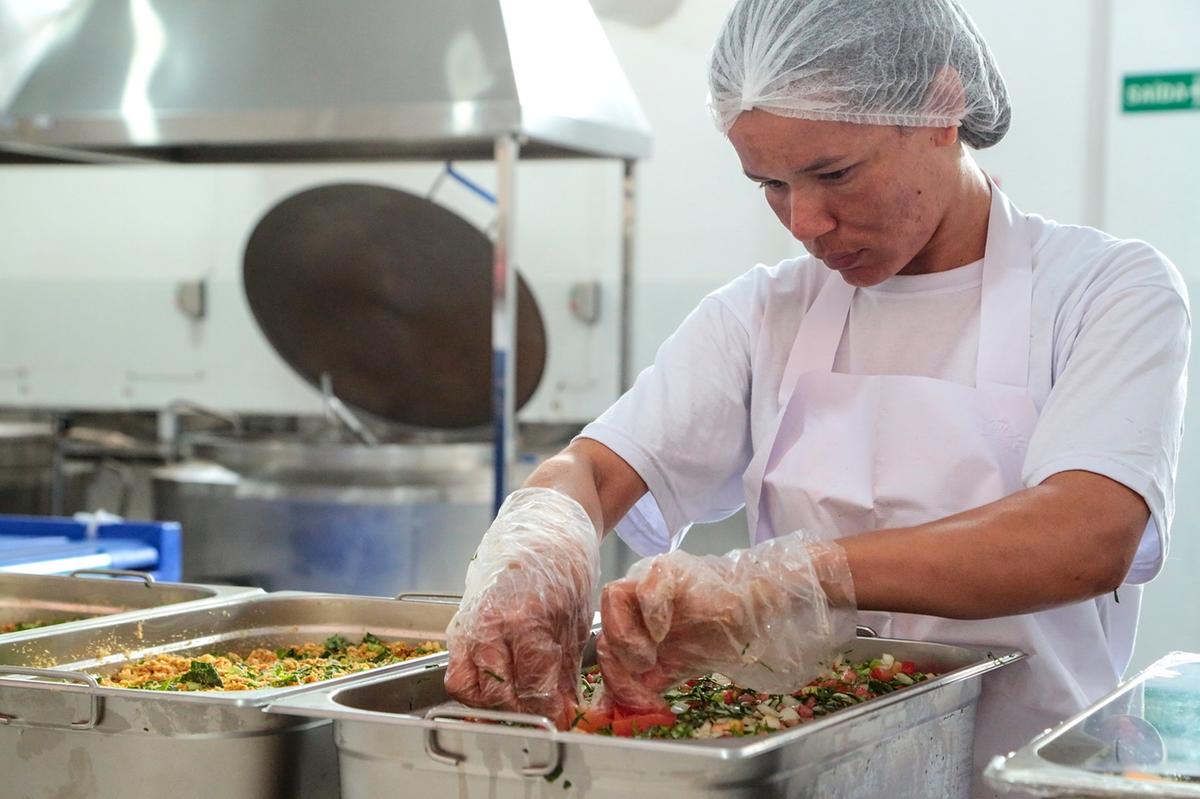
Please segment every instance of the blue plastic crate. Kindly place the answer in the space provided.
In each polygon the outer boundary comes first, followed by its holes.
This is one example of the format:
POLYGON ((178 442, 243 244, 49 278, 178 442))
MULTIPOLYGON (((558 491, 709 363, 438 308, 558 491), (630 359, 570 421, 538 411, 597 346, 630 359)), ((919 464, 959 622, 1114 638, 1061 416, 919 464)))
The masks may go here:
POLYGON ((181 529, 178 522, 156 522, 100 521, 93 524, 72 518, 0 515, 0 571, 19 571, 52 574, 66 573, 79 568, 135 569, 149 572, 158 580, 177 581, 181 579, 181 529), (94 535, 89 538, 89 526, 94 526, 94 535))

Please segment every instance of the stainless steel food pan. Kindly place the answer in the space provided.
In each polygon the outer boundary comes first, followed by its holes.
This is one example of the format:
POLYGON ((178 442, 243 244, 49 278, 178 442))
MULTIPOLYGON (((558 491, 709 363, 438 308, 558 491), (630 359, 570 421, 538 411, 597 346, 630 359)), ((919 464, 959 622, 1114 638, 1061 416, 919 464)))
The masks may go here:
POLYGON ((59 632, 77 628, 94 626, 96 621, 109 622, 220 602, 236 597, 262 593, 261 589, 247 587, 156 582, 150 575, 140 572, 105 570, 86 570, 69 577, 12 573, 0 573, 0 626, 23 622, 69 620, 46 629, 0 634, 0 641, 8 641, 52 631, 59 632), (134 577, 135 581, 105 578, 101 575, 134 577))
POLYGON ((984 773, 988 784, 1002 792, 1020 792, 1024 795, 1078 799, 1130 797, 1170 797, 1200 799, 1200 653, 1173 652, 1165 656, 1085 710, 1033 739, 1030 743, 1005 757, 995 757, 984 773))
MULTIPOLYGON (((186 655, 214 651, 246 651, 259 646, 276 647, 340 634, 352 639, 369 631, 386 640, 440 640, 456 606, 444 602, 290 592, 249 597, 220 605, 0 643, 0 746, 0 767, 6 796, 35 798, 161 796, 173 799, 267 799, 271 797, 336 798, 338 790, 336 753, 329 722, 265 714, 261 709, 271 700, 326 685, 348 684, 362 674, 304 686, 223 693, 176 693, 101 687, 93 675, 112 672, 131 660, 164 652, 186 655)), ((378 672, 395 674, 444 662, 444 654, 379 668, 378 672)))
POLYGON ((1024 657, 1021 653, 886 639, 860 638, 848 655, 852 659, 870 659, 886 652, 942 674, 938 678, 839 712, 824 719, 764 737, 699 741, 637 740, 559 732, 544 717, 519 717, 540 730, 456 721, 466 715, 512 721, 518 717, 447 704, 442 681, 444 668, 369 679, 348 687, 331 687, 277 701, 267 712, 334 719, 344 799, 366 799, 393 794, 400 785, 413 796, 514 798, 582 796, 606 799, 631 796, 678 797, 834 797, 838 796, 967 797, 971 786, 973 723, 983 674, 1024 657))

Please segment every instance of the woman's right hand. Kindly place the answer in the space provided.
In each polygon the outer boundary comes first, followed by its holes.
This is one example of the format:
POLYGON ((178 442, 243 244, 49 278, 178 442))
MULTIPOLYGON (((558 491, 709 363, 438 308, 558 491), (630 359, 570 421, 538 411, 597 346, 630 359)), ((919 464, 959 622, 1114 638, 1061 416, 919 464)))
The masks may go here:
POLYGON ((599 577, 599 535, 581 504, 558 491, 546 488, 525 488, 512 493, 484 537, 468 569, 463 601, 448 630, 449 664, 444 682, 449 695, 469 706, 529 713, 548 717, 562 729, 568 728, 577 702, 579 672, 594 613, 594 590, 599 577))

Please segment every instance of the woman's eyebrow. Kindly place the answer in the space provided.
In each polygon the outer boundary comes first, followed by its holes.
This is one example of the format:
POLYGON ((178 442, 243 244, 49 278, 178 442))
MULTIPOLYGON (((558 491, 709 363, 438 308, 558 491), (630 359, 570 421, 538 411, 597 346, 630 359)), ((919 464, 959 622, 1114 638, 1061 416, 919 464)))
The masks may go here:
POLYGON ((802 174, 814 172, 830 167, 837 163, 846 159, 847 155, 836 155, 838 156, 825 157, 812 162, 805 166, 795 170, 793 174, 802 174))
MULTIPOLYGON (((815 172, 825 169, 847 159, 847 155, 839 155, 821 158, 793 171, 794 175, 805 174, 815 172)), ((744 171, 745 176, 751 180, 757 182, 762 182, 770 179, 744 171)))

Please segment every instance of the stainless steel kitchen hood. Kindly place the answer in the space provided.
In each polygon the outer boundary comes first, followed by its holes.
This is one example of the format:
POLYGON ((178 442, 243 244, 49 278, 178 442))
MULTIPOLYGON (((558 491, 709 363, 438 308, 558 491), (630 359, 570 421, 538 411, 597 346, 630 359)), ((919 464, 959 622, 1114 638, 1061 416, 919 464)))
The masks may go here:
MULTIPOLYGON (((0 162, 146 159, 173 162, 262 162, 379 159, 493 158, 496 137, 514 132, 522 138, 521 156, 643 158, 651 147, 649 127, 587 0, 77 0, 62 12, 13 87, 0 86, 0 104, 10 98, 0 117, 0 162)), ((29 0, 0 0, 12 10, 29 0)))

